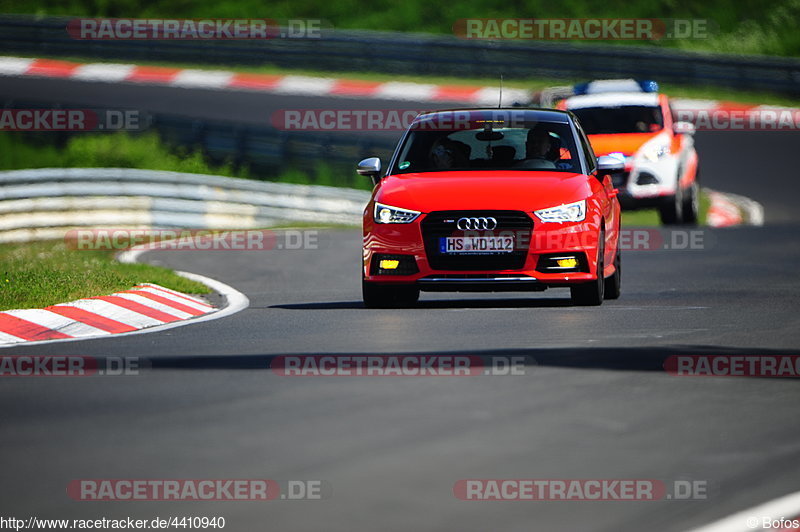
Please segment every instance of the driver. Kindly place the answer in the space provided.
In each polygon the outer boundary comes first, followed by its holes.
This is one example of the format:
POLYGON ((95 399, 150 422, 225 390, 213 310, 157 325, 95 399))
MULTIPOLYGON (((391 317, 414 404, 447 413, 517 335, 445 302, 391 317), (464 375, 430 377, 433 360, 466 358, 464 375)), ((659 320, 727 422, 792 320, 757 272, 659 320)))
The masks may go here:
POLYGON ((530 130, 527 135, 526 142, 526 159, 520 162, 516 167, 535 169, 556 169, 553 153, 556 144, 555 140, 545 128, 537 127, 530 130))

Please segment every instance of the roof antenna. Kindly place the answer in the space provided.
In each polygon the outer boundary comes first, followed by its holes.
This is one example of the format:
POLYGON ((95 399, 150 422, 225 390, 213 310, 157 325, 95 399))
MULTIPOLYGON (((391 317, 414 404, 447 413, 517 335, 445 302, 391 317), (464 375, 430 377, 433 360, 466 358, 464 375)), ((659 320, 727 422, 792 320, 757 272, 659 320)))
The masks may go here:
POLYGON ((500 78, 500 85, 499 98, 498 109, 502 109, 502 102, 503 82, 503 76, 501 73, 500 78))

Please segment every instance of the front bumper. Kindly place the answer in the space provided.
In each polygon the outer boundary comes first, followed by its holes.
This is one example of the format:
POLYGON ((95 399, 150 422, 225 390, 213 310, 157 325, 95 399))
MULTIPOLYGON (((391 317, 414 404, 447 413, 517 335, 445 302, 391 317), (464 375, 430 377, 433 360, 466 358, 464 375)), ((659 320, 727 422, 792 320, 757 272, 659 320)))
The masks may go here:
POLYGON ((551 286, 566 286, 596 279, 599 222, 588 217, 585 222, 557 224, 541 222, 531 214, 516 211, 516 227, 500 226, 494 231, 465 232, 443 227, 435 227, 431 230, 431 221, 441 225, 443 220, 453 219, 455 215, 443 216, 441 212, 423 215, 411 224, 377 224, 365 216, 362 271, 365 281, 384 284, 414 284, 424 291, 539 291, 551 286), (515 239, 514 254, 456 255, 445 254, 438 250, 435 240, 447 236, 496 236, 512 232, 515 239), (402 271, 394 272, 383 271, 375 266, 385 257, 408 259, 401 261, 402 271), (552 262, 553 258, 577 256, 578 267, 559 270, 552 262))
POLYGON ((421 290, 427 291, 450 292, 448 291, 471 292, 537 291, 544 291, 548 285, 536 278, 524 275, 513 274, 509 275, 493 274, 484 275, 476 274, 434 274, 417 280, 416 283, 421 290))
POLYGON ((678 183, 678 169, 675 161, 671 159, 664 159, 657 163, 637 164, 632 164, 632 158, 629 157, 625 170, 611 175, 613 186, 619 190, 618 199, 622 208, 626 210, 632 210, 656 208, 673 201, 678 183))

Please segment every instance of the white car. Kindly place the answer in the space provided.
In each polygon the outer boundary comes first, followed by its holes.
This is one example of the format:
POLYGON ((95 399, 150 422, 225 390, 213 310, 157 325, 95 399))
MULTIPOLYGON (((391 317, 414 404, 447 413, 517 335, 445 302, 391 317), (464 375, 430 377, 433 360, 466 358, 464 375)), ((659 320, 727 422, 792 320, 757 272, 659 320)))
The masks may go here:
POLYGON ((634 80, 602 80, 575 86, 574 95, 559 102, 558 107, 573 112, 588 137, 597 156, 615 156, 625 161, 625 171, 612 175, 613 185, 619 189, 619 199, 624 209, 658 208, 663 224, 695 224, 698 219, 699 202, 698 159, 693 140, 694 126, 690 123, 676 121, 668 97, 657 92, 657 85, 653 82, 638 82, 634 80))

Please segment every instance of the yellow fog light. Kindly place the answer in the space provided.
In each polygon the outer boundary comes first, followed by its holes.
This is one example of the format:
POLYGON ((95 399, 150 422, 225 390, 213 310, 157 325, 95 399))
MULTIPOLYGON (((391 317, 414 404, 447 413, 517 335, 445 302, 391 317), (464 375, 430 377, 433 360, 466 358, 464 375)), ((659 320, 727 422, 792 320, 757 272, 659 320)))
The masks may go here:
POLYGON ((386 270, 393 270, 398 268, 400 260, 394 260, 384 259, 379 261, 379 268, 386 270))
POLYGON ((564 268, 574 268, 578 266, 578 261, 575 257, 569 258, 557 259, 556 261, 559 267, 564 268))

